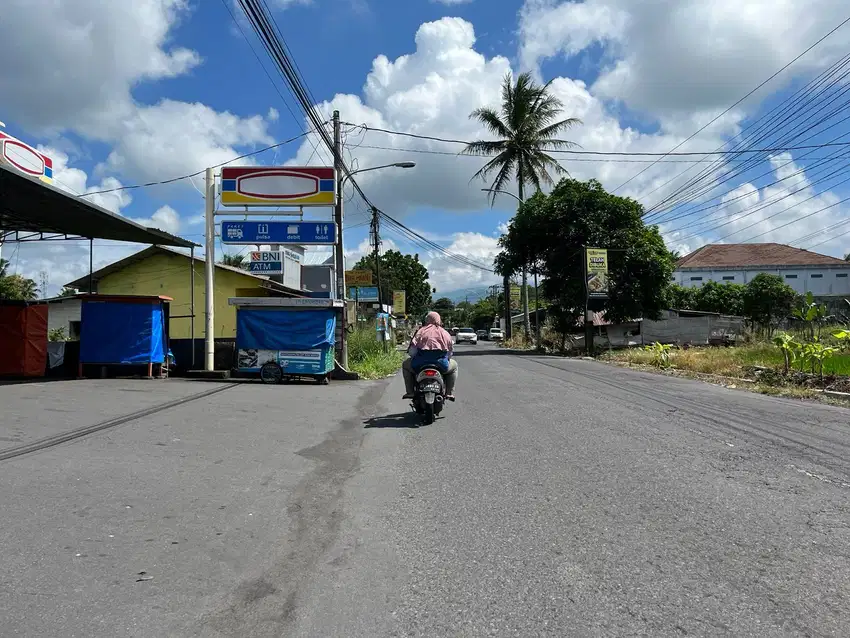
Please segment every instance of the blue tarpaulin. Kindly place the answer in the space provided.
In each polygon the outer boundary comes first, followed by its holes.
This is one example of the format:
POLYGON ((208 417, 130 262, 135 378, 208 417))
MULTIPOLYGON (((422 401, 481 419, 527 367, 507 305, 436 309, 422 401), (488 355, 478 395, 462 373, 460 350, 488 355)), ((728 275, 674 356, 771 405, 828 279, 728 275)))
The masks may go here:
POLYGON ((236 342, 239 349, 289 350, 296 351, 305 351, 335 345, 336 314, 331 310, 296 310, 239 308, 237 315, 237 331, 236 342))
POLYGON ((80 363, 129 364, 163 363, 165 358, 163 309, 161 302, 123 302, 107 300, 86 300, 82 302, 80 346, 80 363))

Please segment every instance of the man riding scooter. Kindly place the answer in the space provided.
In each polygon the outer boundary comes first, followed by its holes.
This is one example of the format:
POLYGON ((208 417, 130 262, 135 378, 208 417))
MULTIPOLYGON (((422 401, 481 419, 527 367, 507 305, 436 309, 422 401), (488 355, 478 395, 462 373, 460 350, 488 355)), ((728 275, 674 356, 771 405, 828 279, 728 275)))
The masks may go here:
POLYGON ((417 371, 423 366, 429 364, 436 364, 445 378, 447 400, 454 400, 454 388, 456 383, 458 367, 456 361, 452 358, 453 348, 452 337, 442 326, 441 317, 437 312, 431 311, 426 316, 424 324, 413 336, 408 348, 409 358, 405 360, 402 367, 406 393, 404 399, 413 399, 417 371))

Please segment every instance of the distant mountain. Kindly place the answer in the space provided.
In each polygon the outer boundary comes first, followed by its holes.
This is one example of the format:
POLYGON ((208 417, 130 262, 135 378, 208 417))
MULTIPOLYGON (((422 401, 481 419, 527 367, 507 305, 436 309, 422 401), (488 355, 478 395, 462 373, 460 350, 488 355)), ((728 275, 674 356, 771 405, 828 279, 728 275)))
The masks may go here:
POLYGON ((485 297, 489 294, 489 286, 474 287, 444 292, 439 291, 433 295, 434 300, 445 297, 450 299, 455 303, 466 301, 473 303, 485 297))

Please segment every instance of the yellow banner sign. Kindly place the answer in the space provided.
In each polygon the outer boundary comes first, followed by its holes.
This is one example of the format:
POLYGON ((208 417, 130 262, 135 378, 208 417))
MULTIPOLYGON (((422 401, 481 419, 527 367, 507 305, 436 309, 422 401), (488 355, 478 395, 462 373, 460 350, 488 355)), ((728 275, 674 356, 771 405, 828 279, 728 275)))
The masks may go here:
POLYGON ((608 272, 608 262, 607 249, 586 248, 586 270, 587 292, 590 297, 599 298, 607 298, 609 289, 608 272))
POLYGON ((406 291, 402 290, 393 291, 393 313, 397 315, 403 315, 406 311, 406 291))
POLYGON ((345 282, 347 286, 373 286, 373 274, 371 270, 347 270, 345 273, 345 282))

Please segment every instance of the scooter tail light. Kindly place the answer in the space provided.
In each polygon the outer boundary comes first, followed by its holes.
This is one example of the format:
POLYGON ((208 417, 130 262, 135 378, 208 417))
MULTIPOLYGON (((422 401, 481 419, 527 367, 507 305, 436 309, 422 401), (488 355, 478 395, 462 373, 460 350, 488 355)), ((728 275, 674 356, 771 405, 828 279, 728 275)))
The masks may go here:
POLYGON ((426 370, 424 374, 428 377, 435 377, 437 374, 438 373, 434 370, 426 370))

